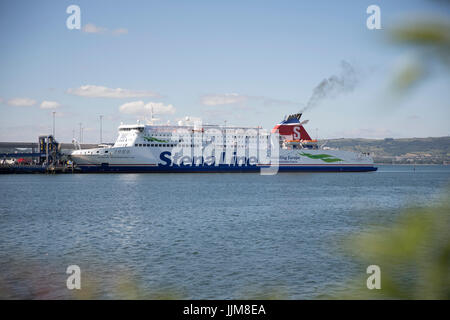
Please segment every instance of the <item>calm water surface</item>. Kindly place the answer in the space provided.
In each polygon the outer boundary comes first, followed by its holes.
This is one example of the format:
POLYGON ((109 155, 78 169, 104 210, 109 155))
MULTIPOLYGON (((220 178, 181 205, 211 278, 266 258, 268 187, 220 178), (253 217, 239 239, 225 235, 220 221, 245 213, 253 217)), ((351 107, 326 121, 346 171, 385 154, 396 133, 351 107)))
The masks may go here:
POLYGON ((373 225, 390 226, 404 206, 429 205, 439 200, 450 181, 450 166, 397 166, 380 166, 377 173, 286 173, 273 176, 261 176, 257 174, 104 174, 78 175, 0 175, 0 296, 8 298, 71 298, 74 294, 66 288, 66 267, 72 264, 80 265, 83 281, 92 280, 95 284, 91 289, 98 298, 115 298, 120 290, 116 287, 123 281, 133 282, 144 292, 171 292, 182 298, 203 299, 249 298, 273 293, 283 298, 296 299, 313 298, 330 292, 335 285, 344 283, 353 272, 365 272, 364 268, 345 255, 341 245, 344 237, 373 225))

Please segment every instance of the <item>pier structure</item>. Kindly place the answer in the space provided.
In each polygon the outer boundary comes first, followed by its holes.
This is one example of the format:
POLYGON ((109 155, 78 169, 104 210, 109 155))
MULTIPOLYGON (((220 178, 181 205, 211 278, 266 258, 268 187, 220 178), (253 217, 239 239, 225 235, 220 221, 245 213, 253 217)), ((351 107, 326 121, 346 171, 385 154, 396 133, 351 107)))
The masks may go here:
POLYGON ((76 168, 74 168, 73 163, 66 161, 68 153, 63 151, 69 151, 77 148, 86 149, 98 147, 98 144, 77 144, 77 147, 72 143, 58 143, 55 139, 53 135, 44 135, 39 137, 38 142, 0 142, 0 150, 9 150, 9 152, 4 152, 0 151, 0 173, 65 173, 74 172, 76 168), (14 159, 13 163, 6 161, 9 159, 14 159), (21 151, 24 149, 28 149, 32 152, 21 151), (18 148, 20 151, 10 151, 18 148), (21 163, 17 161, 22 160, 21 163))

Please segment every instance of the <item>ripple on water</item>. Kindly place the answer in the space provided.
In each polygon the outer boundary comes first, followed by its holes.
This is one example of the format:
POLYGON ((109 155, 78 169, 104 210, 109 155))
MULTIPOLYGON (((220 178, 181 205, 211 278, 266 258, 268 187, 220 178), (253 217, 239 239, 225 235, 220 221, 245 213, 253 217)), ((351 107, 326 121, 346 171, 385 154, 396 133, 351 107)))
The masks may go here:
POLYGON ((384 166, 374 173, 280 174, 273 176, 261 176, 254 174, 158 174, 64 175, 0 175, 0 280, 14 297, 71 298, 65 289, 66 266, 77 263, 88 277, 94 278, 104 297, 113 297, 117 279, 124 277, 134 279, 145 292, 179 292, 183 298, 212 299, 250 297, 264 292, 285 298, 313 298, 328 292, 331 286, 343 281, 359 267, 345 255, 340 244, 342 237, 361 230, 372 223, 390 225, 402 206, 429 203, 438 200, 441 190, 449 184, 450 172, 448 167, 439 166, 401 167, 384 166))

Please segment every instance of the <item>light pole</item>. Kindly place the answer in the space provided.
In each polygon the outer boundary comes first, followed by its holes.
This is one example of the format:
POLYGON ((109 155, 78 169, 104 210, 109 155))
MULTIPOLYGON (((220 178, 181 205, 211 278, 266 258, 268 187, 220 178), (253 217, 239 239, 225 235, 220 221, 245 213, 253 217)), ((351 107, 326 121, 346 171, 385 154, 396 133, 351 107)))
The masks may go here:
POLYGON ((102 123, 103 115, 100 115, 100 144, 102 144, 102 123))
POLYGON ((56 112, 54 111, 52 112, 53 116, 53 128, 52 133, 53 131, 53 137, 55 137, 55 116, 56 112))

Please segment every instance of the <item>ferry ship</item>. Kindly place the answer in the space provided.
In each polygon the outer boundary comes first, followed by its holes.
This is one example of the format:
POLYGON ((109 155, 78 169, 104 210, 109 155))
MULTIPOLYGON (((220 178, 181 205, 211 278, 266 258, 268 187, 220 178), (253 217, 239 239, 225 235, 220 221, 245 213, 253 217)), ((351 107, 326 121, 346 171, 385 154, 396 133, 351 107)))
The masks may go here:
POLYGON ((301 112, 286 117, 269 132, 260 127, 240 127, 221 125, 204 125, 200 123, 193 123, 187 118, 176 125, 164 124, 155 124, 153 120, 145 124, 120 125, 118 129, 118 137, 114 145, 90 149, 79 149, 72 152, 71 157, 77 167, 83 172, 259 172, 271 174, 278 172, 294 172, 298 171, 317 172, 364 172, 377 170, 369 154, 338 150, 320 146, 317 140, 311 139, 304 126, 308 120, 301 121, 301 112))

